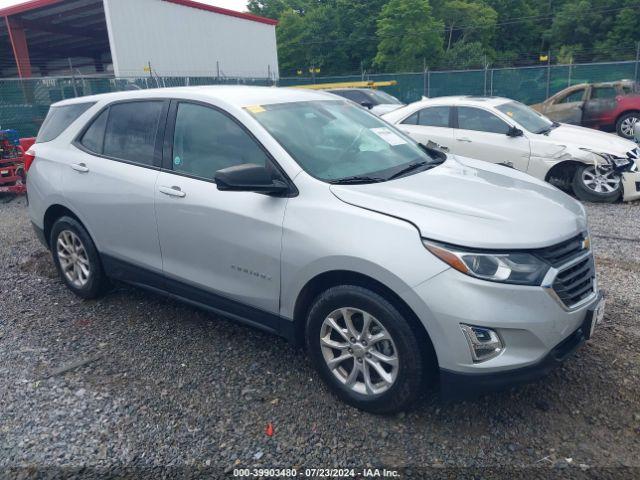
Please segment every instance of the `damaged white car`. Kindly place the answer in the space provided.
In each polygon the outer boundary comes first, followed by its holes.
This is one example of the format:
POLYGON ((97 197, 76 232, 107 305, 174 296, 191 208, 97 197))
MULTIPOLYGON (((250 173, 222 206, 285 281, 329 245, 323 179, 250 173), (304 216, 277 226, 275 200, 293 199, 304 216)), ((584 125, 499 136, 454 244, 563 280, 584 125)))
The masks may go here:
POLYGON ((574 194, 581 200, 593 202, 614 202, 620 199, 627 201, 640 199, 640 173, 637 163, 640 159, 640 148, 634 143, 611 134, 571 125, 554 122, 523 104, 506 98, 488 97, 456 96, 427 99, 406 106, 382 116, 387 121, 395 125, 422 144, 435 143, 445 150, 457 155, 484 160, 520 170, 574 194))

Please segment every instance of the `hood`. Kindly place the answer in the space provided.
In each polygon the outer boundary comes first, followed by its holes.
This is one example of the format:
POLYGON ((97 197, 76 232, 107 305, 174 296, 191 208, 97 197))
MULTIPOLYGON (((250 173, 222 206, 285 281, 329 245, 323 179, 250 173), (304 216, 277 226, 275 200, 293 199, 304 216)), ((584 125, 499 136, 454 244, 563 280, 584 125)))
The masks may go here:
POLYGON ((586 229, 586 216, 583 208, 578 202, 554 187, 513 169, 481 161, 451 156, 445 163, 430 170, 387 182, 361 185, 332 185, 331 190, 338 198, 347 203, 408 221, 418 228, 422 237, 461 246, 490 249, 523 249, 549 246, 572 237, 586 229))
POLYGON ((586 148, 601 153, 606 153, 614 155, 618 157, 626 158, 629 151, 637 147, 635 143, 613 134, 599 131, 583 127, 565 124, 561 124, 560 126, 550 131, 548 135, 536 135, 532 149, 532 154, 535 147, 535 143, 541 143, 550 142, 576 148, 586 148))

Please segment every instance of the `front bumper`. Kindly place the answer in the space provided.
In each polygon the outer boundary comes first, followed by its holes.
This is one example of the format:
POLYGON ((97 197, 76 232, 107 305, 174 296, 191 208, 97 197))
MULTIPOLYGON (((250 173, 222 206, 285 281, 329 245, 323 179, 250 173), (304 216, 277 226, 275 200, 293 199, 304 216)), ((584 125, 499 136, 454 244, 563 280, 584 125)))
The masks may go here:
POLYGON ((640 199, 640 170, 635 172, 625 172, 622 174, 623 194, 623 201, 631 201, 640 199))
POLYGON ((537 380, 545 376, 577 351, 583 345, 587 338, 588 327, 586 319, 584 323, 568 337, 561 342, 542 359, 535 364, 520 368, 496 373, 482 373, 478 374, 457 372, 444 369, 440 369, 440 384, 441 394, 444 399, 451 400, 465 399, 493 391, 507 388, 537 380))

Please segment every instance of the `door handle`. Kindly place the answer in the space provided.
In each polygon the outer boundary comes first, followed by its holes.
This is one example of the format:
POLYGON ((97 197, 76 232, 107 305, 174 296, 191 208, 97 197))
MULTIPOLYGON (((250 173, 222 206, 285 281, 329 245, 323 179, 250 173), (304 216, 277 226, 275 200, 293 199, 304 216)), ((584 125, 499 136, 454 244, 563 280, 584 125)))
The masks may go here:
POLYGON ((472 140, 466 137, 460 137, 462 138, 458 138, 455 140, 462 142, 472 143, 472 140))
POLYGON ((166 195, 176 197, 183 198, 187 195, 186 194, 185 192, 181 191, 180 187, 176 186, 169 187, 165 186, 160 186, 159 189, 160 192, 166 195))
POLYGON ((89 172, 89 168, 87 167, 85 163, 80 163, 76 164, 71 164, 71 168, 77 171, 82 173, 86 173, 89 172))

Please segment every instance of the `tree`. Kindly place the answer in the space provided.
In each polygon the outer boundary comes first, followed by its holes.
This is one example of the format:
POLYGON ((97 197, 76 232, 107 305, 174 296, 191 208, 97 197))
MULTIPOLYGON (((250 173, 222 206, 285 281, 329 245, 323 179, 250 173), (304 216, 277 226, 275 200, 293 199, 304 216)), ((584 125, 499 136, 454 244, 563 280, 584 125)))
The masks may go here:
POLYGON ((494 9, 483 2, 464 0, 448 0, 443 7, 443 17, 448 33, 447 45, 446 50, 450 49, 453 41, 458 40, 462 42, 471 41, 480 42, 484 47, 488 46, 495 32, 497 17, 497 13, 494 9))
POLYGON ((435 63, 441 56, 443 52, 443 40, 442 35, 444 27, 443 23, 433 17, 429 0, 390 0, 384 7, 377 23, 378 49, 375 59, 375 64, 389 71, 411 71, 422 70, 424 60, 429 64, 435 63))

